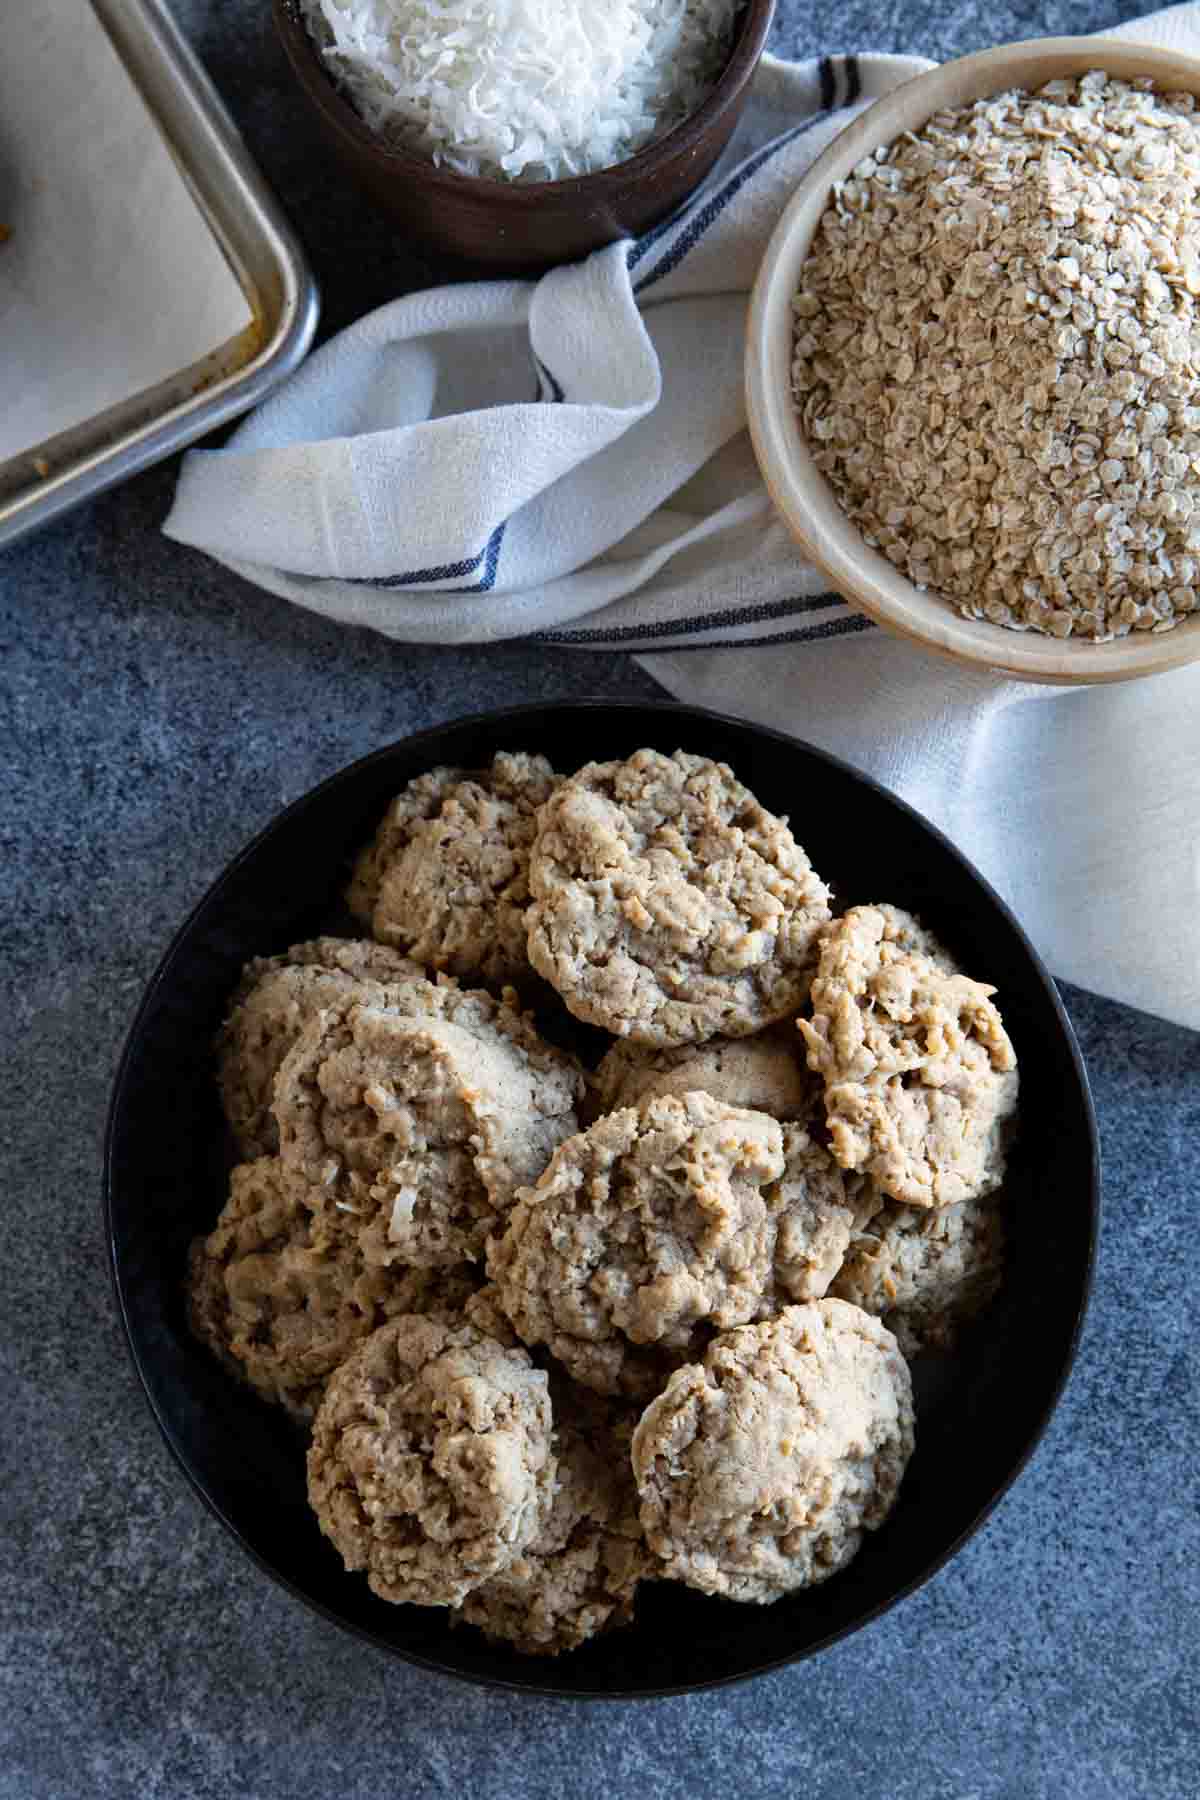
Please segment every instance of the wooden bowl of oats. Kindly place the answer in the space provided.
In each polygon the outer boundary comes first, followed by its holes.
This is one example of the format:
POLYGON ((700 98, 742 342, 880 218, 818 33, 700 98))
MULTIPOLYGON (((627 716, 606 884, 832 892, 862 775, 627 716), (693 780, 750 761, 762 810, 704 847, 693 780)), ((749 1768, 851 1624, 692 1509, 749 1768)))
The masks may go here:
POLYGON ((1072 685, 1163 673, 1200 657, 1200 60, 1114 40, 1060 38, 1003 46, 924 73, 873 104, 830 145, 798 186, 771 239, 752 296, 747 339, 747 404, 754 449, 776 506, 805 553, 849 602, 892 631, 958 662, 1033 681, 1072 685))

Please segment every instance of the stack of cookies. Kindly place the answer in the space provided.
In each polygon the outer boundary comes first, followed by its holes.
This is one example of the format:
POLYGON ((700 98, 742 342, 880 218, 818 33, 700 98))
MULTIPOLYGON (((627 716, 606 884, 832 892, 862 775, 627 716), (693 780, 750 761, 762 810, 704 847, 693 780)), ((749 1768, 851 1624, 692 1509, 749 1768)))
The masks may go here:
POLYGON ((188 1295, 194 1329, 231 1371, 310 1426, 309 1493, 323 1532, 384 1599, 442 1606, 522 1651, 554 1655, 631 1616, 640 1581, 667 1578, 739 1600, 764 1603, 836 1573, 891 1510, 914 1442, 909 1359, 933 1347, 945 1352, 1000 1285, 1004 1247, 1001 1178, 1018 1095, 1014 1055, 988 988, 964 975, 914 918, 886 904, 838 911, 785 820, 768 812, 725 766, 691 754, 644 751, 561 778, 538 756, 500 753, 488 771, 433 770, 398 795, 356 866, 347 899, 372 939, 319 939, 247 968, 218 1043, 221 1095, 240 1155, 217 1228, 192 1248, 188 1295))

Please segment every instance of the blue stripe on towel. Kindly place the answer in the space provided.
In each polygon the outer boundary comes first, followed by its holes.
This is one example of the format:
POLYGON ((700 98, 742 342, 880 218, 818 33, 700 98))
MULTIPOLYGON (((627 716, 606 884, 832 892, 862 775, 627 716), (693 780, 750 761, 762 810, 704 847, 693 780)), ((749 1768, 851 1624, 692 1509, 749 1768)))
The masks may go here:
POLYGON ((492 590, 495 582, 500 551, 508 521, 504 519, 489 538, 485 551, 485 561, 484 574, 478 583, 454 591, 465 593, 484 592, 492 590))
POLYGON ((681 202, 671 213, 632 244, 627 256, 627 268, 632 272, 644 258, 647 253, 665 236, 679 225, 690 210, 701 202, 694 200, 681 202))
POLYGON ((342 576, 337 579, 353 586, 358 585, 382 589, 396 589, 429 583, 443 583, 472 574, 482 566, 483 572, 479 582, 453 590, 458 593, 487 592, 494 586, 500 550, 508 521, 504 520, 493 532, 483 550, 474 557, 454 563, 382 577, 360 578, 342 576))
POLYGON ((790 632, 742 639, 729 639, 683 644, 668 644, 641 649, 643 654, 672 654, 698 652, 708 650, 732 650, 800 643, 808 643, 875 630, 874 622, 857 614, 790 632))
POLYGON ((658 263, 634 287, 635 295, 641 295, 645 290, 674 269, 700 240, 744 185, 774 156, 811 130, 827 116, 827 109, 812 116, 772 141, 742 166, 728 182, 700 206, 694 215, 683 225, 677 238, 658 263))
POLYGON ((552 403, 561 403, 564 399, 565 391, 562 385, 542 359, 535 352, 531 351, 536 368, 550 390, 552 403))
POLYGON ((656 638, 671 638, 734 625, 760 623, 843 606, 841 598, 832 592, 817 596, 807 596, 742 608, 733 608, 707 615, 697 615, 670 622, 657 621, 623 627, 599 628, 534 633, 533 640, 564 646, 577 645, 645 643, 656 638))
MULTIPOLYGON (((809 116, 787 137, 772 140, 755 154, 752 167, 742 166, 731 175, 724 186, 711 196, 702 196, 682 206, 639 239, 632 246, 627 258, 627 267, 632 272, 656 244, 673 230, 681 226, 692 213, 720 198, 729 184, 733 182, 735 193, 747 175, 756 172, 781 144, 827 115, 830 108, 824 105, 820 111, 809 116)), ((822 76, 823 92, 826 84, 822 76)))

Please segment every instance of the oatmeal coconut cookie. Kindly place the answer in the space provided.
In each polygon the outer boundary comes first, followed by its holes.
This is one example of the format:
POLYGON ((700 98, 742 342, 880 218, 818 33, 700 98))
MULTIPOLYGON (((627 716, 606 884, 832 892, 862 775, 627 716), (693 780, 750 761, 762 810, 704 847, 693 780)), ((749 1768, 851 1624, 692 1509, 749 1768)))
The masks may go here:
POLYGON ((551 1410, 545 1374, 535 1369, 524 1351, 504 1348, 466 1323, 410 1316, 394 1320, 371 1335, 332 1377, 316 1417, 308 1459, 308 1491, 320 1525, 351 1570, 365 1570, 372 1590, 387 1601, 453 1606, 508 1565, 536 1539, 547 1519, 554 1494, 556 1466, 551 1446, 551 1410))
POLYGON ((805 1126, 794 1122, 783 1125, 784 1175, 767 1194, 777 1228, 772 1270, 782 1304, 822 1298, 841 1267, 855 1232, 879 1210, 882 1197, 872 1181, 843 1171, 823 1143, 805 1126))
POLYGON ((868 1174, 885 1195, 918 1207, 954 1204, 995 1190, 1004 1174, 1007 1128, 1017 1102, 1016 1058, 988 986, 945 970, 919 950, 905 948, 895 914, 868 905, 853 908, 824 931, 811 997, 812 1018, 797 1020, 807 1046, 809 1066, 825 1081, 825 1107, 834 1156, 843 1168, 868 1174))
POLYGON ((461 1305, 464 1318, 481 1332, 507 1348, 523 1347, 499 1301, 496 1284, 484 1280, 481 1270, 478 1274, 479 1285, 461 1305))
POLYGON ((441 767, 412 781, 391 804, 373 841, 360 856, 347 897, 351 908, 382 942, 398 948, 430 969, 499 985, 529 981, 525 913, 529 898, 528 867, 537 810, 550 795, 558 779, 544 757, 501 752, 487 771, 471 772, 441 767))
POLYGON ((872 909, 881 914, 885 922, 884 930, 887 941, 903 951, 922 955, 944 973, 953 975, 963 972, 939 939, 922 924, 921 920, 911 913, 891 903, 875 902, 872 909))
POLYGON ((590 1081, 598 1113, 638 1104, 644 1098, 701 1091, 724 1103, 766 1113, 782 1121, 805 1117, 819 1101, 820 1085, 806 1068, 793 1025, 789 1022, 745 1039, 714 1038, 703 1044, 658 1049, 620 1039, 604 1056, 590 1081))
POLYGON ((212 1233, 193 1243, 189 1262, 188 1303, 191 1328, 229 1370, 265 1397, 304 1421, 311 1418, 329 1376, 372 1331, 397 1314, 453 1311, 462 1307, 479 1284, 479 1272, 467 1265, 437 1269, 371 1267, 365 1260, 351 1222, 339 1214, 312 1211, 319 1197, 285 1174, 276 1158, 265 1158, 233 1169, 229 1198, 212 1233))
POLYGON ((781 1304, 821 1297, 841 1264, 854 1231, 878 1210, 882 1198, 872 1182, 843 1172, 821 1140, 818 1129, 823 1119, 820 1081, 800 1062, 803 1051, 791 1022, 744 1040, 715 1039, 704 1045, 655 1050, 621 1040, 608 1052, 592 1078, 593 1102, 603 1111, 638 1104, 646 1099, 701 1091, 724 1104, 763 1112, 783 1122, 784 1175, 766 1193, 777 1231, 773 1267, 781 1304))
POLYGON ((553 1393, 558 1486, 547 1521, 533 1542, 501 1573, 468 1594, 462 1605, 463 1619, 525 1654, 555 1655, 573 1648, 600 1632, 631 1621, 637 1585, 653 1566, 642 1532, 630 1458, 630 1441, 637 1414, 620 1415, 574 1390, 553 1393))
POLYGON ((679 1369, 643 1415, 633 1439, 633 1462, 647 1537, 669 1577, 735 1600, 769 1604, 785 1593, 821 1582, 845 1566, 858 1551, 865 1530, 879 1528, 894 1504, 915 1441, 910 1373, 892 1335, 874 1318, 842 1301, 826 1299, 787 1309, 772 1320, 726 1333, 711 1343, 702 1363, 679 1369))
POLYGON ((386 1001, 365 1003, 351 997, 322 1012, 305 1029, 278 1072, 275 1102, 283 1164, 324 1195, 323 1204, 356 1216, 369 1261, 448 1266, 482 1257, 488 1233, 499 1226, 517 1187, 540 1176, 555 1148, 576 1130, 575 1104, 582 1091, 582 1075, 568 1057, 546 1045, 519 1012, 485 994, 423 983, 418 989, 390 991, 386 1001))
POLYGON ((771 1304, 776 1221, 764 1190, 785 1174, 781 1126, 766 1115, 726 1106, 699 1092, 679 1098, 665 1097, 608 1115, 560 1147, 537 1186, 519 1195, 504 1235, 489 1246, 488 1266, 501 1304, 524 1342, 546 1345, 578 1382, 601 1393, 647 1396, 661 1386, 669 1369, 697 1354, 710 1330, 758 1318, 771 1304))
POLYGON ((390 948, 368 942, 326 937, 295 945, 282 956, 255 959, 246 966, 217 1041, 218 1081, 225 1113, 243 1156, 249 1159, 278 1152, 278 1130, 272 1111, 274 1079, 284 1058, 305 1025, 320 1010, 353 992, 365 996, 380 986, 426 978, 424 969, 390 948))
POLYGON ((678 750, 670 756, 642 749, 625 761, 591 764, 561 784, 542 808, 530 862, 529 957, 535 968, 556 988, 573 1014, 616 1035, 659 1046, 700 1042, 719 1034, 743 1038, 795 1012, 808 990, 817 931, 829 917, 828 893, 783 820, 766 811, 725 765, 678 750))
POLYGON ((828 1292, 881 1318, 909 1358, 928 1348, 952 1351, 961 1328, 989 1305, 1002 1283, 1005 1253, 1005 1234, 1000 1194, 934 1209, 887 1203, 854 1235, 841 1267, 828 1292))

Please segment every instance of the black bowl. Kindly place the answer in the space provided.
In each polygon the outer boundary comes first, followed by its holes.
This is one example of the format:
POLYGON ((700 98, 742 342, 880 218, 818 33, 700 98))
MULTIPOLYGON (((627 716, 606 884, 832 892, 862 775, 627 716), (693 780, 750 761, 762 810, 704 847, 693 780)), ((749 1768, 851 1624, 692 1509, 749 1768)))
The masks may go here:
POLYGON ((1098 1219, 1099 1149, 1087 1082, 1072 1032, 1050 978, 1007 908, 960 854, 913 811, 848 766, 787 737, 694 708, 596 703, 520 708, 440 727, 363 758, 294 804, 237 858, 183 925, 151 981, 134 1022, 115 1083, 106 1147, 105 1210, 117 1295, 133 1358, 166 1441, 194 1487, 259 1566, 328 1618, 416 1663, 465 1678, 547 1694, 622 1697, 661 1695, 742 1678, 811 1654, 865 1623, 931 1576, 982 1522, 1023 1466, 1046 1425, 1072 1362, 1088 1293, 1098 1219), (284 1415, 233 1382, 189 1336, 181 1303, 186 1251, 192 1236, 211 1227, 223 1202, 227 1162, 210 1043, 243 962, 317 933, 335 919, 348 862, 402 784, 433 765, 483 766, 499 748, 539 750, 564 770, 591 758, 620 757, 643 745, 692 750, 727 761, 768 807, 787 814, 814 862, 846 903, 886 899, 917 912, 973 972, 993 982, 1022 1066, 1022 1130, 1009 1183, 1010 1260, 1003 1294, 953 1359, 917 1362, 918 1442, 895 1511, 847 1570, 824 1585, 763 1608, 712 1600, 671 1583, 644 1588, 636 1624, 553 1661, 519 1657, 433 1610, 386 1605, 344 1569, 306 1506, 303 1441, 284 1415))

